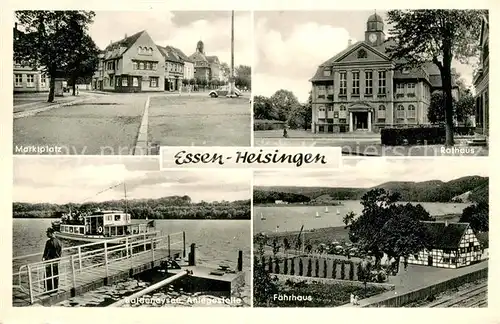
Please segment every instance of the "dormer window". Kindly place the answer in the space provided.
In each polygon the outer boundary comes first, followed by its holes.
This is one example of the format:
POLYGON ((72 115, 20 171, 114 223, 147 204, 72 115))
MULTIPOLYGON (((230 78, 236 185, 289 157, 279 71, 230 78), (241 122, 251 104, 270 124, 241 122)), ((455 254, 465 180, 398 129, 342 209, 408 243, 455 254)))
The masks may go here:
POLYGON ((139 46, 138 49, 138 53, 141 54, 142 54, 143 50, 143 48, 139 46))
POLYGON ((327 67, 328 68, 325 68, 323 72, 323 76, 331 76, 331 68, 327 67))
POLYGON ((367 58, 367 53, 364 49, 360 49, 357 54, 357 57, 360 58, 367 58))
POLYGON ((403 68, 402 70, 402 74, 409 74, 409 69, 407 68, 403 68))

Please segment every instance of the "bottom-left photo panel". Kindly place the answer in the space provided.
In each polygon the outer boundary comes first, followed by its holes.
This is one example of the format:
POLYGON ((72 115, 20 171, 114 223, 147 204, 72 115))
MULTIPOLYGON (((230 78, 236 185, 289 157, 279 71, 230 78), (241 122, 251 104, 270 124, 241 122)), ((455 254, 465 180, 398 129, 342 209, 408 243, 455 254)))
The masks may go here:
POLYGON ((145 157, 52 157, 14 156, 12 222, 12 303, 14 307, 37 306, 94 307, 247 307, 251 306, 251 171, 247 170, 159 170, 158 159, 145 157))

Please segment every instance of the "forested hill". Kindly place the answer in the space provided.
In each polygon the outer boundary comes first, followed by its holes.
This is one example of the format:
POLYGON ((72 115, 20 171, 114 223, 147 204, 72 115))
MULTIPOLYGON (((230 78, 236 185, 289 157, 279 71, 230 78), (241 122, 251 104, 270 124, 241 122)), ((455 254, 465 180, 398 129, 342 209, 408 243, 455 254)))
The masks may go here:
POLYGON ((488 199, 488 193, 489 177, 468 176, 446 182, 435 180, 420 182, 406 182, 396 181, 384 183, 374 187, 368 188, 317 187, 288 187, 278 186, 264 187, 254 186, 254 204, 274 203, 275 200, 283 200, 290 203, 297 202, 309 202, 313 200, 328 198, 332 200, 359 200, 368 191, 375 188, 383 188, 392 192, 399 192, 401 196, 401 201, 426 202, 452 202, 455 197, 470 191, 467 202, 488 199))
POLYGON ((81 204, 68 203, 68 204, 31 203, 13 202, 13 218, 54 218, 59 217, 70 210, 83 212, 97 209, 106 210, 126 210, 131 214, 133 219, 145 219, 146 217, 150 219, 250 219, 250 200, 193 203, 189 196, 172 196, 155 199, 144 199, 116 200, 101 202, 89 202, 81 204))

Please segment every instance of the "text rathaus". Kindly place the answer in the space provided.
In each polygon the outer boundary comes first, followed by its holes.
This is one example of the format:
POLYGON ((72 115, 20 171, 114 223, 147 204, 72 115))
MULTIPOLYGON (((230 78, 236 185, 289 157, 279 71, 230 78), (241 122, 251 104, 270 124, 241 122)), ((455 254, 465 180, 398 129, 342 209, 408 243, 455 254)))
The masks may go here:
MULTIPOLYGON (((349 44, 347 48, 319 66, 315 74, 311 80, 312 84, 312 132, 317 133, 360 132, 376 132, 385 127, 428 124, 427 114, 432 92, 441 89, 441 78, 438 68, 430 62, 419 68, 395 70, 395 63, 387 53, 387 49, 394 44, 391 40, 385 40, 384 25, 382 17, 375 13, 368 18, 365 34, 365 40, 353 44, 349 44)), ((458 89, 454 82, 453 87, 453 95, 458 97, 458 89)))

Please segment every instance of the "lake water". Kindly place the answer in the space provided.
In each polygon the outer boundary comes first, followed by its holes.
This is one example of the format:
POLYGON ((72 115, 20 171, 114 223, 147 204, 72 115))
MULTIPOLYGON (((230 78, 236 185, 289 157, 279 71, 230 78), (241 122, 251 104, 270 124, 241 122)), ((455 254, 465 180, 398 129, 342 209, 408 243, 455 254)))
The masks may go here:
MULTIPOLYGON (((240 292, 240 297, 249 303, 250 293, 250 272, 251 258, 250 251, 251 241, 250 220, 155 220, 156 228, 166 234, 186 231, 186 244, 196 243, 197 249, 197 264, 215 267, 222 263, 229 265, 233 270, 237 265, 238 250, 243 250, 243 269, 246 273, 246 283, 240 292)), ((52 219, 13 219, 13 255, 18 256, 42 252, 47 238, 45 237, 46 228, 50 227, 52 219)), ((92 304, 92 297, 80 298, 92 304)), ((73 306, 85 306, 82 304, 72 303, 73 306)), ((106 289, 122 289, 122 288, 111 287, 106 289)), ((178 295, 180 292, 171 292, 178 295)), ((63 243, 67 245, 65 240, 63 243)))
MULTIPOLYGON (((277 232, 299 231, 302 225, 304 225, 304 230, 319 228, 344 226, 342 219, 348 212, 352 211, 360 216, 363 207, 359 200, 354 201, 342 201, 342 206, 328 206, 328 212, 325 212, 325 206, 255 206, 253 219, 254 233, 265 232, 276 232, 277 226, 279 226, 277 232), (261 215, 266 219, 261 221, 261 215), (317 211, 320 217, 315 216, 317 211)), ((469 205, 464 203, 439 203, 421 202, 416 204, 420 204, 433 216, 462 213, 463 209, 469 205)))

